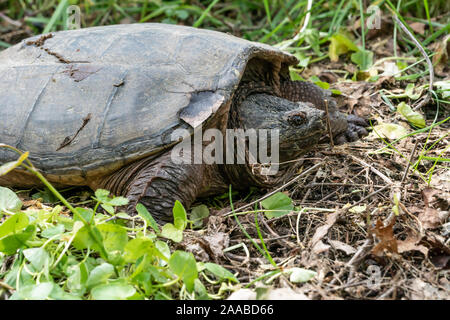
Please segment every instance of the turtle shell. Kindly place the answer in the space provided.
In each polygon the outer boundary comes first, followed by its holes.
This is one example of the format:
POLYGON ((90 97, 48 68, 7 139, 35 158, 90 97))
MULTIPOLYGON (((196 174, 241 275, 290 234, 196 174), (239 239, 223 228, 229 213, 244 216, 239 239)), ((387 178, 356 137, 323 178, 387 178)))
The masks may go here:
MULTIPOLYGON (((227 105, 246 73, 257 80, 278 85, 280 77, 288 77, 288 66, 297 63, 297 59, 270 46, 241 39, 224 33, 181 26, 148 23, 144 24, 117 25, 56 32, 23 40, 18 44, 0 52, 0 143, 4 143, 29 152, 34 165, 55 180, 63 183, 82 184, 91 176, 107 174, 130 162, 159 153, 174 144, 169 137, 176 128, 193 129, 201 124, 205 125, 217 111, 227 105)), ((0 148, 0 164, 18 158, 12 151, 0 148)))

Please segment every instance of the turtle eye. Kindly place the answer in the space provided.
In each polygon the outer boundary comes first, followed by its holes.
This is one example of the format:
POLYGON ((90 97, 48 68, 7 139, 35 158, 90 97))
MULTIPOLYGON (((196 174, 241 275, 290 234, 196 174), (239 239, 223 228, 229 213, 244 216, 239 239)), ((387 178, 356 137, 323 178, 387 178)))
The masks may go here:
POLYGON ((287 117, 287 121, 292 125, 298 126, 304 124, 306 121, 306 115, 304 112, 298 111, 293 111, 295 112, 290 112, 287 117))

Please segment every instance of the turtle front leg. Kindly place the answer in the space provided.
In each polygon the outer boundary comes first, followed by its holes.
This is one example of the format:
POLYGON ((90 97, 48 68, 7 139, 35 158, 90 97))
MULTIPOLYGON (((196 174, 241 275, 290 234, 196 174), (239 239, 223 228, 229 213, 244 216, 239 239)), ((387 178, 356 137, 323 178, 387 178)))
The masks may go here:
POLYGON ((331 92, 323 89, 310 82, 300 81, 284 81, 281 85, 281 94, 282 98, 295 102, 308 102, 318 109, 322 110, 326 110, 327 106, 330 116, 334 140, 338 144, 355 141, 369 134, 365 128, 368 125, 365 119, 355 115, 344 115, 338 111, 335 100, 331 96, 331 92))
MULTIPOLYGON (((135 213, 136 204, 141 203, 145 206, 159 224, 163 221, 173 221, 172 209, 176 200, 179 200, 188 209, 198 196, 205 196, 225 190, 227 189, 216 165, 196 164, 176 164, 172 162, 170 151, 168 151, 147 164, 143 165, 138 163, 128 166, 125 171, 135 172, 129 176, 129 181, 124 189, 120 192, 130 200, 128 207, 128 212, 135 213), (137 171, 135 169, 136 166, 140 166, 137 171)), ((119 179, 109 179, 113 181, 119 179)))

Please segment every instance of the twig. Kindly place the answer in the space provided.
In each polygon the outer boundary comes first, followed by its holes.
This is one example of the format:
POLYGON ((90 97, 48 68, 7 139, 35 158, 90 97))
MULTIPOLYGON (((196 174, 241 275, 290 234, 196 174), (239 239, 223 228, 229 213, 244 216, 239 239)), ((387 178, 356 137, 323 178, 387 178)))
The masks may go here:
POLYGON ((242 210, 251 206, 265 199, 282 190, 286 187, 292 184, 301 178, 322 165, 321 163, 318 163, 300 174, 296 177, 292 179, 280 187, 260 198, 248 204, 234 210, 228 212, 224 215, 225 217, 242 210))
MULTIPOLYGON (((273 238, 263 238, 264 243, 265 242, 276 241, 282 239, 290 238, 292 236, 290 235, 284 235, 282 236, 277 236, 273 238)), ((251 241, 248 239, 238 239, 240 240, 231 239, 230 242, 239 242, 239 243, 243 241, 251 241)), ((259 239, 252 239, 256 242, 259 243, 261 243, 261 240, 259 239)))
POLYGON ((399 205, 404 212, 405 212, 411 217, 415 220, 419 227, 419 233, 422 237, 424 234, 424 229, 422 224, 420 220, 407 209, 403 203, 399 202, 399 205))
POLYGON ((385 175, 371 165, 360 159, 355 156, 351 155, 350 155, 354 160, 369 168, 384 181, 389 185, 393 185, 393 181, 385 175))
MULTIPOLYGON (((266 219, 261 219, 261 220, 263 224, 269 232, 271 234, 275 237, 279 238, 281 236, 278 234, 271 228, 270 227, 265 220, 266 219)), ((284 243, 284 244, 292 249, 292 248, 296 247, 295 245, 288 241, 282 238, 278 241, 284 243)))
POLYGON ((6 283, 1 281, 0 282, 0 287, 2 287, 6 289, 11 292, 14 292, 15 290, 15 289, 6 283))
POLYGON ((305 186, 305 188, 308 188, 320 186, 341 186, 364 187, 384 187, 381 185, 373 185, 366 183, 336 183, 318 182, 313 182, 305 186))
POLYGON ((22 23, 18 21, 12 19, 7 16, 2 12, 0 12, 0 18, 4 20, 8 23, 14 26, 19 28, 20 27, 22 26, 22 23))
POLYGON ((346 208, 347 211, 352 208, 363 202, 373 196, 388 188, 390 186, 388 185, 387 185, 371 193, 354 204, 346 208))
POLYGON ((369 245, 371 244, 372 240, 370 237, 368 240, 367 238, 363 244, 362 244, 358 250, 349 261, 345 266, 354 267, 358 259, 369 245))
POLYGON ((328 106, 328 101, 326 98, 324 101, 325 105, 325 109, 327 120, 327 128, 330 139, 330 146, 332 150, 334 148, 334 144, 332 131, 331 129, 330 118, 328 106))
MULTIPOLYGON (((311 192, 312 188, 308 188, 306 191, 306 192, 303 197, 301 203, 305 202, 306 200, 309 196, 311 192)), ((313 179, 313 183, 316 182, 319 171, 316 171, 316 172, 313 179)))
POLYGON ((402 178, 400 184, 403 184, 404 180, 406 179, 407 175, 408 172, 413 158, 418 144, 419 143, 419 139, 417 139, 410 156, 407 166, 405 170, 402 178))

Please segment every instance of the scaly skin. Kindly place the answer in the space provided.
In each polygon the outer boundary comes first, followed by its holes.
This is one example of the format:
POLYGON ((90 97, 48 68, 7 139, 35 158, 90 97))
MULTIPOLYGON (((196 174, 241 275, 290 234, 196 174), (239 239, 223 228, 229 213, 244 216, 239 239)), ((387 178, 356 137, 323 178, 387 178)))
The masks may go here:
MULTIPOLYGON (((263 85, 245 84, 236 93, 230 108, 223 108, 230 114, 216 114, 209 127, 220 129, 223 133, 225 128, 259 129, 280 128, 280 162, 296 159, 300 155, 317 144, 320 138, 327 134, 325 104, 328 103, 331 128, 336 142, 341 143, 355 140, 367 134, 364 120, 355 116, 347 116, 339 112, 334 101, 328 92, 310 83, 286 81, 282 83, 279 92, 282 97, 277 97, 275 92, 269 87, 263 85)), ((132 164, 121 170, 122 177, 126 176, 128 180, 118 189, 113 182, 122 179, 115 179, 113 175, 104 180, 104 187, 127 196, 130 200, 129 211, 134 212, 136 204, 140 202, 145 205, 157 221, 170 221, 175 200, 181 201, 185 207, 189 207, 196 198, 224 192, 230 184, 241 190, 250 186, 273 187, 288 179, 295 171, 295 162, 281 168, 277 174, 271 177, 260 175, 249 164, 241 165, 193 164, 177 165, 171 161, 170 150, 150 161, 145 160, 132 164), (123 175, 130 170, 134 170, 133 174, 123 175), (138 165, 140 170, 135 170, 138 165)))

